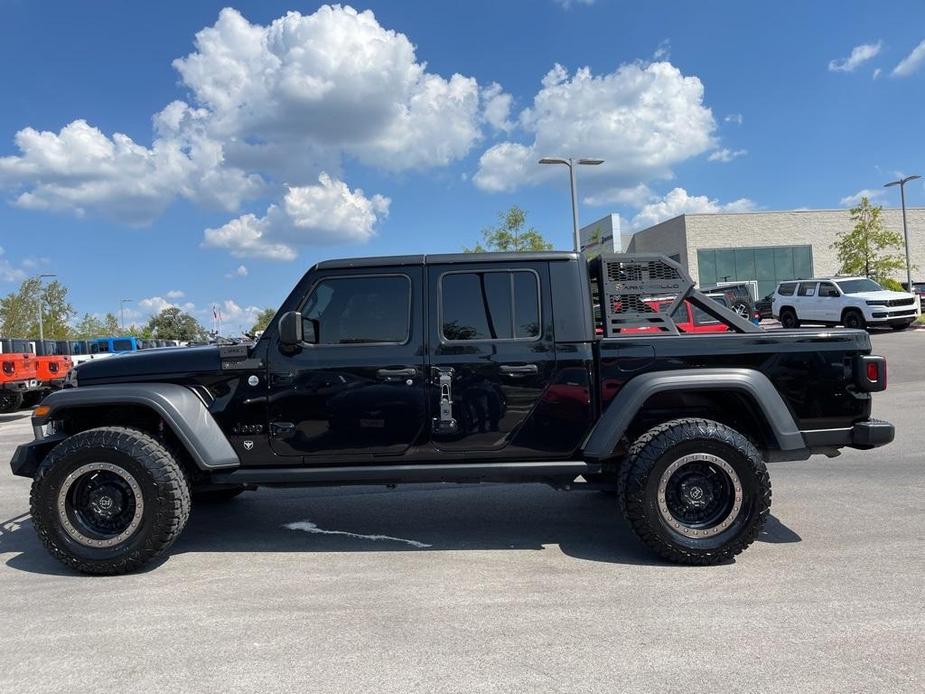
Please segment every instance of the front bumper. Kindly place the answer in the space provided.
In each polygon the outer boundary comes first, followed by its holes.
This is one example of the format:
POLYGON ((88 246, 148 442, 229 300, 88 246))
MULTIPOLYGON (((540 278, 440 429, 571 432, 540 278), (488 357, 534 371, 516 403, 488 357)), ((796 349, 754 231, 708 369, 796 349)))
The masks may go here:
POLYGON ((803 436, 809 449, 821 449, 851 447, 865 450, 885 445, 893 441, 895 437, 895 427, 890 423, 882 420, 871 419, 859 422, 848 428, 804 431, 803 436))
POLYGON ((41 462, 55 446, 67 437, 63 435, 58 435, 45 438, 37 439, 21 445, 16 448, 10 463, 12 473, 17 476, 33 478, 41 462))

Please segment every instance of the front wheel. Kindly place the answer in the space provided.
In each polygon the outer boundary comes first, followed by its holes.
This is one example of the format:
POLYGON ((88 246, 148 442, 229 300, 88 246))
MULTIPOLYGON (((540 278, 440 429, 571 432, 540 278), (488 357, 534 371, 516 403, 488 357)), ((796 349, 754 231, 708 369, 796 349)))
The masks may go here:
POLYGON ((907 329, 911 326, 912 322, 906 322, 908 323, 895 324, 891 326, 893 331, 902 331, 907 329))
POLYGON ((795 312, 791 309, 783 309, 780 314, 780 321, 783 328, 788 329, 795 329, 800 327, 800 323, 795 312))
POLYGON ((866 329, 866 321, 860 311, 854 310, 845 311, 843 318, 843 323, 846 328, 855 329, 866 329))
POLYGON ((757 450, 742 434, 718 422, 702 419, 677 419, 655 427, 639 438, 632 446, 622 469, 619 492, 624 513, 633 530, 642 541, 663 558, 682 564, 710 565, 728 561, 748 547, 757 537, 769 513, 771 497, 771 488, 767 469, 757 450))
POLYGON ((31 516, 40 539, 52 556, 71 568, 90 574, 120 574, 139 568, 167 550, 185 526, 190 512, 190 495, 188 482, 178 463, 163 445, 143 432, 121 427, 103 427, 78 433, 68 438, 52 450, 40 466, 33 482, 31 494, 31 516))

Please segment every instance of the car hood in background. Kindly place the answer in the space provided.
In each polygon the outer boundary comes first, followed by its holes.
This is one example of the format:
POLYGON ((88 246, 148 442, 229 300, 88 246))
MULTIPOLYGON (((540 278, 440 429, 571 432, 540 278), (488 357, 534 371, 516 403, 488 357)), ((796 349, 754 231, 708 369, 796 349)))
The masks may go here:
POLYGON ((159 348, 115 355, 111 358, 90 361, 81 364, 77 367, 77 379, 79 385, 183 373, 197 374, 220 371, 221 365, 219 347, 214 345, 174 348, 159 348))

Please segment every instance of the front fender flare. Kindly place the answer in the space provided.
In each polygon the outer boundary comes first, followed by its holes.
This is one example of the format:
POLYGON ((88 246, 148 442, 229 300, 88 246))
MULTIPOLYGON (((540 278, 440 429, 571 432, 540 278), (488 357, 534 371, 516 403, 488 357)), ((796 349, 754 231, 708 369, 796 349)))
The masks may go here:
POLYGON ((733 391, 743 393, 756 403, 771 429, 780 451, 796 451, 806 448, 806 443, 789 410, 776 388, 763 373, 750 369, 736 368, 732 369, 687 369, 646 373, 631 379, 618 393, 585 441, 582 451, 586 459, 599 460, 609 457, 646 401, 655 394, 668 391, 733 391))
POLYGON ((213 470, 234 468, 240 466, 240 460, 224 433, 201 400, 189 388, 171 383, 143 383, 139 384, 118 384, 94 385, 56 391, 46 397, 41 403, 51 409, 43 417, 33 417, 33 425, 41 425, 58 418, 63 411, 77 408, 112 405, 140 405, 155 411, 170 428, 189 453, 197 466, 203 470, 213 470))

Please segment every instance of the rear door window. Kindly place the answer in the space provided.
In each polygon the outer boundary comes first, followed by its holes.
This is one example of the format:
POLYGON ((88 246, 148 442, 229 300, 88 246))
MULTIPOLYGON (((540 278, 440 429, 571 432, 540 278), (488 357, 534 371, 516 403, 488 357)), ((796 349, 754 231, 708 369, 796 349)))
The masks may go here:
POLYGON ((802 297, 813 297, 816 295, 816 291, 817 283, 813 282, 801 282, 799 286, 798 295, 802 297))
POLYGON ((537 275, 531 271, 450 272, 441 277, 441 329, 443 338, 449 341, 535 339, 539 338, 540 324, 539 286, 537 275))

